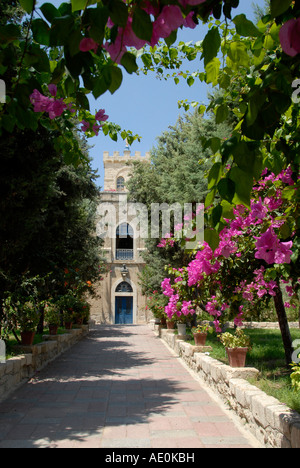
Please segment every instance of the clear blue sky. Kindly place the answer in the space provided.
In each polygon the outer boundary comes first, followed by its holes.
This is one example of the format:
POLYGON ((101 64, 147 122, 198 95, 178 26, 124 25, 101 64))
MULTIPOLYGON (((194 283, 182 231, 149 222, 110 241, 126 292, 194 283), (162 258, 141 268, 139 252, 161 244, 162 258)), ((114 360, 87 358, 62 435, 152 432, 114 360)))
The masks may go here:
MULTIPOLYGON (((91 112, 104 108, 109 116, 109 120, 120 125, 123 129, 130 130, 135 134, 139 134, 142 138, 141 142, 134 142, 130 149, 133 153, 140 150, 142 154, 156 146, 156 138, 170 127, 175 124, 179 116, 184 113, 184 109, 178 110, 178 101, 186 99, 190 101, 206 102, 207 98, 208 87, 197 80, 190 88, 183 79, 177 86, 173 80, 161 81, 156 77, 154 73, 150 73, 146 76, 142 74, 140 76, 130 75, 124 70, 123 75, 123 82, 119 90, 113 95, 106 93, 96 101, 90 98, 91 112)), ((88 140, 89 144, 94 146, 89 152, 93 160, 92 167, 98 170, 99 178, 97 184, 103 187, 103 151, 107 151, 111 154, 115 151, 123 152, 125 144, 121 138, 117 142, 113 142, 109 136, 105 136, 100 132, 98 136, 88 140)), ((204 39, 206 28, 200 25, 193 30, 186 28, 178 33, 178 40, 186 42, 191 41, 195 42, 204 39)), ((243 13, 253 21, 253 9, 251 0, 241 0, 238 8, 234 10, 233 16, 243 13)), ((192 71, 203 66, 195 61, 187 64, 186 69, 192 71)), ((257 4, 263 6, 265 0, 253 0, 257 4)), ((51 3, 57 6, 63 2, 60 0, 55 0, 51 3)), ((40 0, 39 5, 46 1, 40 0)))

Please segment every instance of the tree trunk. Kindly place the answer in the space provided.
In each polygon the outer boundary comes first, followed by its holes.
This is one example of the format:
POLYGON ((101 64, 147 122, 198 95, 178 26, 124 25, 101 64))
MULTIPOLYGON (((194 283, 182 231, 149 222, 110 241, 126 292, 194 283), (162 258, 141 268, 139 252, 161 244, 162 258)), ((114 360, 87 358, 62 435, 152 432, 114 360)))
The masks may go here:
POLYGON ((41 312, 40 318, 37 328, 37 333, 39 334, 43 334, 44 330, 44 307, 41 312))
POLYGON ((282 293, 279 284, 276 290, 276 294, 274 297, 274 301, 277 315, 281 332, 285 353, 287 367, 292 361, 292 356, 293 352, 292 339, 290 332, 288 321, 283 301, 282 293))

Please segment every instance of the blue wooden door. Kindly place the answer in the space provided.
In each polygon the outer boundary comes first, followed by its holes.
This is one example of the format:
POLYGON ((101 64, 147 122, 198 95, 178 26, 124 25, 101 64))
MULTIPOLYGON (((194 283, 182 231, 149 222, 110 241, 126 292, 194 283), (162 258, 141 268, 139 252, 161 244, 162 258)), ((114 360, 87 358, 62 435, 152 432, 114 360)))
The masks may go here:
POLYGON ((116 297, 115 322, 117 324, 132 324, 133 322, 133 297, 116 297))

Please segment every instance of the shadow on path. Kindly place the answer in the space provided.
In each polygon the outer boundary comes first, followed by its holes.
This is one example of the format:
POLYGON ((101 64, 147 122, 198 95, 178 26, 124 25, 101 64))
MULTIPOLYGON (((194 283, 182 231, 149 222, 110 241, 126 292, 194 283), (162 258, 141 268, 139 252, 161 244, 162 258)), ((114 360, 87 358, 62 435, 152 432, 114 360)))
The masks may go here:
POLYGON ((38 373, 26 384, 20 388, 5 401, 0 404, 0 447, 56 447, 69 446, 75 441, 86 442, 95 447, 99 442, 104 430, 109 427, 113 438, 119 436, 126 425, 137 425, 145 423, 155 414, 163 415, 179 402, 175 395, 188 389, 173 376, 176 357, 162 354, 163 345, 151 334, 150 339, 147 327, 133 326, 98 326, 84 339, 38 373), (142 341, 144 346, 139 346, 142 341))

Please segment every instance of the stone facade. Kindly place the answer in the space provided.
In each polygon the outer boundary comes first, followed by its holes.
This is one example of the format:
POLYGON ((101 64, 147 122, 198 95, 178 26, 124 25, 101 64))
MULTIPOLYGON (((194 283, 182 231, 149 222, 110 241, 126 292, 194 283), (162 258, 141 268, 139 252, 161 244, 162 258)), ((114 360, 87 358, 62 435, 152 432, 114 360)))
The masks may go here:
POLYGON ((139 151, 132 156, 130 150, 125 150, 123 155, 115 151, 111 157, 108 152, 104 152, 103 157, 105 174, 104 179, 104 190, 101 195, 101 201, 98 208, 97 235, 103 237, 105 243, 103 248, 107 263, 107 273, 97 289, 97 297, 91 301, 91 319, 98 323, 128 323, 136 324, 148 322, 146 306, 146 299, 142 294, 139 284, 139 276, 143 269, 144 265, 141 253, 145 248, 144 239, 139 236, 138 227, 134 225, 133 221, 136 215, 130 213, 130 205, 127 199, 126 183, 130 177, 131 169, 130 164, 135 161, 149 162, 150 158, 149 152, 143 157, 139 151), (128 310, 124 314, 124 307, 128 310))

